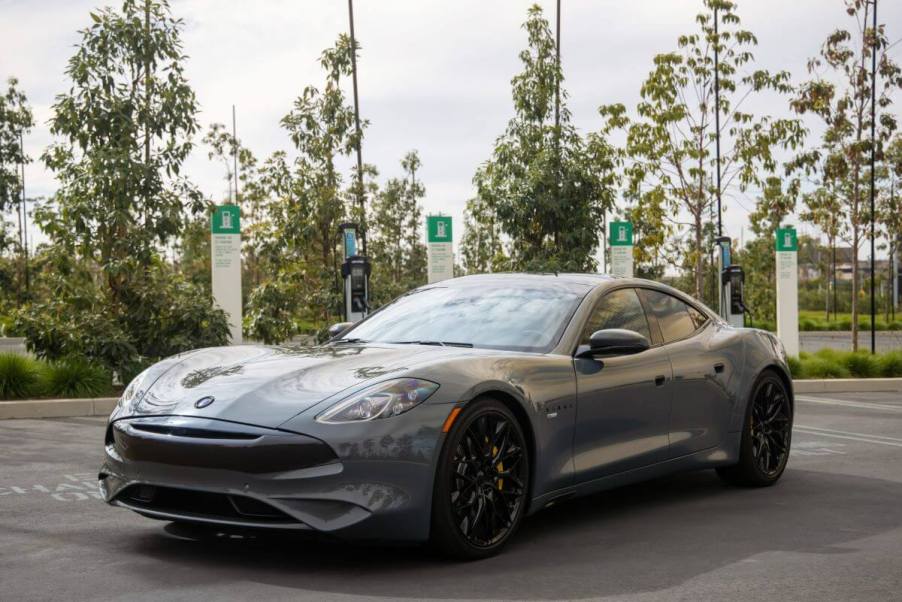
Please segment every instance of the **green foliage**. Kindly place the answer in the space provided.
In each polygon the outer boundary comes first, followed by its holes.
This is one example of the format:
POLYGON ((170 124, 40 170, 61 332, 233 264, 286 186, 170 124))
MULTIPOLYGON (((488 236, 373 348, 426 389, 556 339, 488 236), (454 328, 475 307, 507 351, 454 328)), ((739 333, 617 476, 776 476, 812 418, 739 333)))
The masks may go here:
POLYGON ((802 361, 798 358, 794 356, 788 356, 787 359, 787 363, 790 370, 791 377, 796 379, 803 378, 803 374, 802 361))
POLYGON ((902 377, 902 350, 896 350, 881 354, 878 358, 879 375, 885 377, 902 377))
POLYGON ((789 73, 753 69, 752 48, 758 43, 752 33, 741 28, 735 4, 724 0, 704 0, 705 11, 695 18, 700 31, 679 37, 677 51, 655 55, 653 68, 640 90, 641 99, 637 108, 638 119, 629 126, 626 150, 629 160, 627 171, 627 197, 633 201, 647 238, 636 259, 643 263, 664 253, 671 235, 675 235, 684 260, 681 266, 694 276, 692 292, 700 300, 705 293, 703 285, 707 250, 712 245, 710 219, 718 192, 714 176, 715 103, 714 97, 714 49, 719 52, 722 165, 721 195, 726 197, 733 186, 742 191, 754 186, 763 188, 780 182, 774 177, 777 167, 776 150, 798 146, 803 139, 804 129, 798 120, 756 116, 740 108, 746 96, 763 92, 785 94, 792 90, 789 73), (717 7, 721 23, 718 33, 714 32, 713 12, 717 7))
POLYGON ((868 352, 860 351, 841 356, 843 363, 853 377, 860 378, 869 378, 879 375, 879 365, 876 357, 868 352))
POLYGON ((370 284, 371 295, 370 302, 375 308, 411 289, 426 283, 426 249, 422 235, 423 213, 420 203, 425 194, 425 188, 416 178, 421 162, 415 150, 406 155, 401 164, 405 174, 403 179, 390 178, 381 192, 377 194, 372 204, 372 217, 368 220, 371 235, 367 244, 373 268, 370 284))
POLYGON ((81 358, 67 358, 59 361, 47 363, 42 370, 42 392, 48 396, 64 398, 86 398, 102 396, 111 392, 111 375, 105 368, 88 362, 81 358))
POLYGON ((802 373, 804 378, 848 378, 850 374, 847 368, 841 364, 824 358, 816 356, 802 362, 802 373))
POLYGON ((4 400, 25 398, 35 394, 39 390, 40 376, 40 366, 32 358, 13 353, 1 353, 0 358, 0 399, 4 400))
MULTIPOLYGON (((590 271, 595 269, 594 255, 598 244, 604 212, 612 207, 616 196, 618 153, 607 141, 608 132, 623 123, 623 106, 607 107, 601 112, 606 121, 602 130, 583 138, 571 123, 570 113, 565 104, 566 92, 555 93, 564 77, 556 59, 554 37, 540 7, 532 6, 524 25, 529 46, 519 54, 523 69, 511 82, 515 117, 509 121, 506 131, 497 139, 492 156, 476 173, 474 181, 479 199, 490 199, 491 209, 490 224, 496 220, 502 233, 514 242, 510 247, 510 268, 517 270, 539 270, 590 271), (555 113, 560 115, 560 125, 555 124, 555 113)), ((464 237, 467 245, 464 255, 473 266, 484 265, 498 254, 496 250, 472 250, 472 244, 498 244, 492 233, 488 238, 480 235, 464 237)), ((471 225, 480 214, 472 204, 470 210, 471 225)), ((485 222, 476 222, 484 229, 485 222)))
POLYGON ((896 350, 880 354, 871 354, 867 352, 842 351, 826 348, 812 354, 801 352, 798 358, 789 357, 788 361, 793 378, 855 378, 898 377, 902 376, 902 351, 896 350))
POLYGON ((0 215, 19 203, 21 196, 20 165, 31 160, 23 153, 20 143, 20 137, 29 132, 33 124, 33 116, 25 94, 19 88, 17 79, 11 76, 7 81, 7 90, 5 94, 0 94, 0 215))

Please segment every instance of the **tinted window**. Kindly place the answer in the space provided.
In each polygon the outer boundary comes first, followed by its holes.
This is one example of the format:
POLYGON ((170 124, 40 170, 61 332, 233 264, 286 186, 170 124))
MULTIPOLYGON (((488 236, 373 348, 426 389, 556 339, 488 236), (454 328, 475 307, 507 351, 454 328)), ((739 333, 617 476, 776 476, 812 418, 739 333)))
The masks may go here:
POLYGON ((693 333, 696 329, 696 325, 690 313, 690 306, 676 298, 670 295, 651 290, 645 290, 646 297, 651 309, 658 321, 663 339, 665 343, 685 338, 693 333))
POLYGON ((692 319, 696 329, 701 328, 708 321, 708 317, 703 313, 691 305, 687 305, 688 311, 692 319))
POLYGON ((581 344, 588 344, 592 333, 604 329, 615 328, 631 330, 641 334, 650 340, 650 332, 644 311, 635 289, 619 289, 604 295, 599 301, 592 313, 581 338, 581 344))
POLYGON ((396 343, 419 341, 460 343, 481 347, 525 351, 542 351, 557 341, 583 295, 562 286, 531 287, 512 285, 467 286, 435 287, 417 290, 401 297, 378 311, 343 335, 343 338, 377 342, 396 343))

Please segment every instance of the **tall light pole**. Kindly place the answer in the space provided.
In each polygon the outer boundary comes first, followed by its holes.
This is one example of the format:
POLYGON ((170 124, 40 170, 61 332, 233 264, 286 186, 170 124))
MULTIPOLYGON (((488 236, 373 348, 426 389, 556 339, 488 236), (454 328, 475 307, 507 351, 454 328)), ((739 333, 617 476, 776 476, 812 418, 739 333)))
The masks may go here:
POLYGON ((722 218, 721 195, 721 157, 720 140, 721 136, 720 127, 719 68, 719 41, 718 18, 718 8, 715 3, 714 10, 714 32, 715 36, 714 47, 714 87, 715 97, 716 163, 716 184, 717 188, 716 192, 717 202, 717 229, 718 237, 722 237, 722 218))
MULTIPOLYGON (((555 130, 554 134, 555 146, 555 201, 559 207, 561 203, 560 193, 561 165, 560 134, 560 81, 562 74, 560 54, 561 10, 561 0, 557 0, 556 5, 556 39, 555 43, 556 59, 555 98, 555 130)), ((555 226, 555 243, 558 243, 558 228, 555 226)))
POLYGON ((876 353, 876 341, 875 320, 876 314, 875 291, 875 168, 875 153, 876 141, 875 132, 876 110, 876 58, 878 46, 877 39, 877 0, 873 0, 873 29, 872 33, 873 39, 871 51, 872 57, 871 108, 871 139, 870 162, 870 265, 871 279, 870 283, 871 343, 871 354, 876 353))
POLYGON ((356 44, 354 28, 353 5, 353 0, 348 0, 349 20, 353 90, 356 137, 356 147, 358 188, 357 192, 361 221, 360 225, 362 248, 362 253, 365 257, 367 253, 367 246, 363 173, 363 168, 361 144, 361 131, 359 113, 359 105, 356 58, 356 44))
POLYGON ((236 124, 236 108, 233 103, 232 110, 233 142, 233 166, 235 199, 234 202, 240 206, 239 197, 239 188, 238 165, 238 152, 239 154, 236 124))

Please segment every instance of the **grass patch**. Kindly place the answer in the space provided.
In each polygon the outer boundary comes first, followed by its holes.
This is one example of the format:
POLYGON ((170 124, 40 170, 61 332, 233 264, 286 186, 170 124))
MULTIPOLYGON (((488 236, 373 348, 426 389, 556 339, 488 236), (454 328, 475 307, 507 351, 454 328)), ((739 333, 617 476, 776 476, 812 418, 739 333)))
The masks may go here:
POLYGON ((43 386, 45 394, 53 397, 68 398, 78 398, 97 397, 110 393, 112 380, 110 373, 102 367, 88 362, 80 358, 72 358, 46 364, 43 368, 43 386))
POLYGON ((41 371, 39 362, 28 357, 13 353, 2 353, 0 357, 0 399, 21 399, 40 393, 41 371))
POLYGON ((824 348, 812 354, 801 351, 798 357, 789 357, 787 361, 793 378, 864 378, 887 377, 902 377, 902 350, 896 350, 880 354, 873 355, 865 351, 853 352, 824 348))

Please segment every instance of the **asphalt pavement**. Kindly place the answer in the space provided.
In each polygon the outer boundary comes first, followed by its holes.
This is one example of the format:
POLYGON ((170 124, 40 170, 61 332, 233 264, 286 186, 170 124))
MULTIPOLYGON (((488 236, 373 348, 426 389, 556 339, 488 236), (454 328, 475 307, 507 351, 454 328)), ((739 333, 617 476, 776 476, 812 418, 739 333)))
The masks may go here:
POLYGON ((797 405, 792 457, 782 480, 772 488, 751 490, 725 486, 711 470, 685 474, 564 503, 531 517, 500 557, 464 564, 445 561, 419 548, 368 547, 307 541, 281 537, 187 540, 166 530, 164 524, 101 503, 96 492, 95 475, 100 461, 104 418, 81 418, 1 421, 0 435, 0 600, 63 600, 110 599, 147 600, 233 599, 350 600, 375 597, 406 600, 457 599, 797 600, 899 600, 902 587, 902 397, 898 394, 801 395, 797 405))

